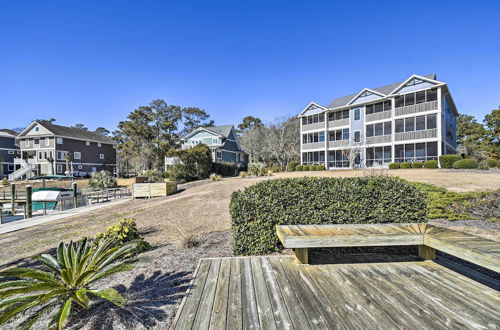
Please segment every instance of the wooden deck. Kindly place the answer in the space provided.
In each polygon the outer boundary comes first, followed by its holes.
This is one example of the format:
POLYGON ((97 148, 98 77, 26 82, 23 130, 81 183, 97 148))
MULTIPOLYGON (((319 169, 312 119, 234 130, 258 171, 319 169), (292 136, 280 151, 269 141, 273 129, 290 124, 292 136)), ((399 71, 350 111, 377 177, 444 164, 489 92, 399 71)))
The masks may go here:
POLYGON ((345 255, 336 260, 321 257, 312 265, 298 265, 292 256, 250 257, 202 259, 197 268, 191 288, 182 302, 171 329, 397 329, 441 329, 445 328, 462 329, 472 328, 491 329, 500 327, 500 300, 498 291, 431 261, 420 261, 415 257, 409 261, 409 256, 378 256, 382 260, 376 260, 374 255, 345 255))

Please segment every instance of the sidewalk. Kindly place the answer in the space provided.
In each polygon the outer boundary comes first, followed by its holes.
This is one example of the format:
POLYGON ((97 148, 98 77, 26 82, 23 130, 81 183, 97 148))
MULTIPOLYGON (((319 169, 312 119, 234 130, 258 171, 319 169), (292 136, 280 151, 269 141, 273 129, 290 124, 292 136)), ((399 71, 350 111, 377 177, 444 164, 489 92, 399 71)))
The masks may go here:
POLYGON ((81 214, 83 213, 100 209, 126 202, 132 199, 128 197, 103 203, 80 207, 75 209, 71 209, 57 212, 44 216, 36 216, 32 218, 28 219, 15 221, 3 224, 0 224, 0 235, 3 234, 19 230, 37 225, 57 220, 81 214))

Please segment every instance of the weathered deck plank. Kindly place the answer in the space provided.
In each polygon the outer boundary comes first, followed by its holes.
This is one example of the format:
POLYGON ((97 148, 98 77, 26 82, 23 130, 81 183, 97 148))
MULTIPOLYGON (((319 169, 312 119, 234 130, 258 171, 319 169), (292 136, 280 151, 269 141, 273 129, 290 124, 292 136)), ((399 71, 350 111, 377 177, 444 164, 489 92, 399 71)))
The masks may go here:
POLYGON ((369 328, 380 329, 411 328, 439 329, 446 328, 478 328, 487 329, 500 327, 500 297, 498 291, 486 286, 432 261, 386 262, 401 260, 396 256, 388 256, 375 263, 370 255, 345 256, 343 263, 314 265, 300 265, 290 256, 205 259, 200 262, 191 290, 184 300, 172 328, 179 329, 288 329, 354 329, 369 328))

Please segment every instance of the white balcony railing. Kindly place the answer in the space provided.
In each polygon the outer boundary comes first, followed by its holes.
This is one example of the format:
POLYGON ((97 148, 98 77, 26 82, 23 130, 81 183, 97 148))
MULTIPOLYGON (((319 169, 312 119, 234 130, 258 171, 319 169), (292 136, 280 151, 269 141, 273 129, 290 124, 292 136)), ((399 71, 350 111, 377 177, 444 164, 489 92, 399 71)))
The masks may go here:
POLYGON ((307 150, 320 149, 324 149, 325 147, 325 142, 316 142, 312 143, 302 144, 302 150, 307 150))
POLYGON ((325 122, 317 122, 319 123, 314 123, 310 124, 302 125, 302 130, 303 132, 312 130, 323 129, 325 126, 325 122))
POLYGON ((395 141, 399 141, 414 140, 421 139, 436 138, 437 136, 437 127, 436 129, 432 129, 417 131, 407 132, 395 133, 395 141))
POLYGON ((430 101, 432 102, 427 102, 423 103, 400 107, 395 108, 395 116, 399 116, 413 114, 426 111, 436 110, 438 107, 438 102, 436 101, 430 101))
POLYGON ((391 118, 392 110, 388 111, 380 112, 376 113, 368 114, 367 113, 365 121, 367 122, 391 118))
POLYGON ((332 120, 328 122, 328 126, 329 128, 333 128, 338 127, 345 126, 349 125, 349 118, 345 118, 345 119, 336 120, 332 120))
POLYGON ((379 136, 367 137, 366 139, 366 143, 369 144, 375 144, 386 143, 390 143, 391 141, 391 135, 386 135, 384 136, 379 136))

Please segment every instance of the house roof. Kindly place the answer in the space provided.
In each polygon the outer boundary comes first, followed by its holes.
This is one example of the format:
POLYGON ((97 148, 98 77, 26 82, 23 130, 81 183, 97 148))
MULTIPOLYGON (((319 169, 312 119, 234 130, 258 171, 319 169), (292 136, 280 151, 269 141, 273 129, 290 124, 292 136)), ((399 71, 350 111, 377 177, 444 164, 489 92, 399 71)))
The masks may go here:
MULTIPOLYGON (((327 108, 331 109, 345 106, 355 97, 360 93, 353 94, 337 98, 331 101, 327 108)), ((384 95, 388 95, 405 81, 394 83, 380 87, 374 88, 369 88, 376 92, 380 93, 384 95)), ((422 77, 434 80, 436 79, 436 73, 426 75, 422 77)))
POLYGON ((16 136, 6 132, 0 131, 0 137, 12 138, 16 138, 16 136))
POLYGON ((200 131, 205 130, 215 134, 224 138, 227 138, 233 128, 233 125, 221 125, 223 126, 204 127, 200 127, 192 131, 188 134, 182 138, 183 140, 187 139, 196 133, 200 131))
POLYGON ((111 138, 98 133, 92 131, 88 131, 76 128, 63 126, 54 124, 50 122, 43 121, 35 121, 28 126, 20 135, 21 136, 26 135, 24 134, 28 128, 33 127, 35 123, 40 125, 44 127, 55 135, 64 137, 71 138, 93 142, 97 142, 109 144, 116 144, 116 142, 111 138))

